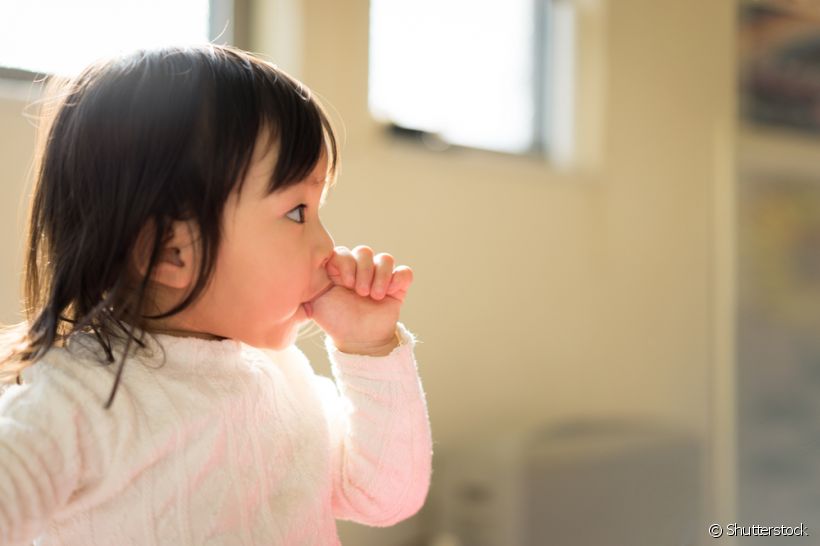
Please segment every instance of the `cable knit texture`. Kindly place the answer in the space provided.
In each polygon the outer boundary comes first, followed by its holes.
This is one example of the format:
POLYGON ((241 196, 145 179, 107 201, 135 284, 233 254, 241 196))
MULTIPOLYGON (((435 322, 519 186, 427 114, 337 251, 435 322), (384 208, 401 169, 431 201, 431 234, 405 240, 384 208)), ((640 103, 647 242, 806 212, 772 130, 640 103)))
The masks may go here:
POLYGON ((114 345, 116 363, 102 366, 102 350, 90 335, 78 337, 65 348, 52 348, 44 358, 23 371, 23 385, 11 385, 0 396, 0 545, 72 546, 125 545, 339 545, 335 518, 373 526, 389 526, 416 514, 426 499, 431 477, 432 443, 427 406, 414 355, 415 337, 399 322, 402 343, 388 355, 376 357, 344 354, 325 338, 334 379, 315 374, 305 355, 295 345, 281 351, 260 350, 235 340, 212 340, 156 334, 145 338, 149 348, 128 358, 112 408, 104 410, 123 347, 114 345))

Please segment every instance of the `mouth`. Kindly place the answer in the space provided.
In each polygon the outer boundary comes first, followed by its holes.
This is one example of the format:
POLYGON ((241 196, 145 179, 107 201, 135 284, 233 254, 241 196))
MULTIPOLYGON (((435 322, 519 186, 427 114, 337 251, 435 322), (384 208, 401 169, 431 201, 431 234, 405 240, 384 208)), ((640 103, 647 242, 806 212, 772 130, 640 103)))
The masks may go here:
POLYGON ((313 302, 333 288, 335 284, 330 283, 327 287, 320 291, 312 298, 309 301, 301 303, 307 317, 311 318, 313 314, 313 302))

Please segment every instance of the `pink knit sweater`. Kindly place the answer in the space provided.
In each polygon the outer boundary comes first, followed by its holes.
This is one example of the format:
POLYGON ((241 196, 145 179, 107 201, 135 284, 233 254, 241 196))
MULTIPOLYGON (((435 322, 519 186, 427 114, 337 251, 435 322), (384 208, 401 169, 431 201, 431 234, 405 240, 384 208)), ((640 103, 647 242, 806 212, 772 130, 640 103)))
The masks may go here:
POLYGON ((414 356, 415 337, 399 322, 402 344, 387 356, 376 357, 342 354, 325 338, 334 380, 315 374, 304 354, 294 345, 282 351, 261 351, 234 340, 216 341, 156 334, 165 352, 165 364, 155 342, 148 340, 154 355, 132 356, 126 363, 114 403, 108 411, 102 407, 110 391, 117 365, 100 365, 101 348, 89 338, 80 338, 66 348, 53 348, 44 359, 23 371, 23 385, 10 385, 0 397, 0 545, 141 545, 339 545, 335 518, 375 526, 390 526, 415 514, 425 502, 431 476, 432 442, 426 403, 414 356))

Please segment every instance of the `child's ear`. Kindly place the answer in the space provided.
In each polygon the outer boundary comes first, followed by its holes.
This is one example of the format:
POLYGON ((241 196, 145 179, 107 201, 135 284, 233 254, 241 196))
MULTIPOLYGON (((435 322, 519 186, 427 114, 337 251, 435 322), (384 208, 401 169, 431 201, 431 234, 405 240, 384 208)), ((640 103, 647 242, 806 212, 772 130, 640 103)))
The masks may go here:
MULTIPOLYGON (((151 282, 178 289, 186 289, 193 282, 194 276, 196 239, 193 223, 184 221, 173 221, 169 227, 163 240, 151 277, 151 282)), ((155 226, 152 220, 142 229, 135 245, 132 262, 140 281, 146 274, 154 241, 155 226)))

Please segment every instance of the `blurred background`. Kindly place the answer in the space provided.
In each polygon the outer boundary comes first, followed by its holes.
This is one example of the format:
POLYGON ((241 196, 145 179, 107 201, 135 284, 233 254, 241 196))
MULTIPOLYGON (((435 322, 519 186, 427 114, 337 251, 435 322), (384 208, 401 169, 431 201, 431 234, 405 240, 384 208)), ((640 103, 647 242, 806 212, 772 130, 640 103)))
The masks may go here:
MULTIPOLYGON (((211 41, 231 44, 256 52, 305 82, 325 102, 343 138, 341 176, 324 209, 324 222, 341 246, 366 244, 412 267, 416 278, 400 318, 420 339, 416 352, 434 434, 434 467, 429 501, 417 515, 389 529, 339 522, 343 544, 372 546, 679 546, 713 544, 708 525, 801 525, 820 537, 820 307, 820 3, 794 0, 482 0, 158 0, 5 1, 0 6, 6 29, 0 37, 0 217, 4 260, 0 261, 0 322, 21 321, 19 289, 26 204, 31 184, 37 80, 50 73, 70 74, 98 56, 143 45, 211 41)), ((331 375, 319 332, 311 327, 298 341, 318 373, 331 375)), ((817 538, 723 538, 722 544, 820 543, 817 538)))

